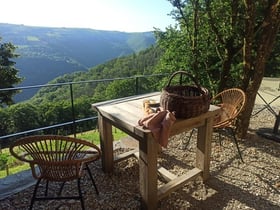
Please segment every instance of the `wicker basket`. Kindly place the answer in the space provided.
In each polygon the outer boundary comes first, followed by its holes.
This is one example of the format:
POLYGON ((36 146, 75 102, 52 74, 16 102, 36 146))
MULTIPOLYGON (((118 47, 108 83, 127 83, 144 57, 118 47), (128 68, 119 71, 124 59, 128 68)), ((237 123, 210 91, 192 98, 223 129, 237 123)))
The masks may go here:
POLYGON ((210 104, 210 100, 209 91, 205 88, 201 87, 197 82, 193 76, 184 71, 178 71, 173 73, 170 78, 168 84, 162 91, 160 101, 161 106, 164 110, 168 110, 175 113, 176 118, 191 118, 199 115, 204 113, 208 111, 210 104), (192 79, 196 86, 182 85, 182 80, 180 80, 180 85, 171 86, 171 82, 174 77, 180 73, 182 79, 183 74, 187 75, 192 79))

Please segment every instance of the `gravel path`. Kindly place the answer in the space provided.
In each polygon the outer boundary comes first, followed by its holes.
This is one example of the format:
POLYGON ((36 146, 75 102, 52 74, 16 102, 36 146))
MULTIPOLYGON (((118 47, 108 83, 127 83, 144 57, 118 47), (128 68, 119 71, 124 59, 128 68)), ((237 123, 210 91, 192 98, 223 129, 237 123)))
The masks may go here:
MULTIPOLYGON (((212 143, 211 166, 211 178, 205 183, 198 179, 185 185, 184 187, 174 192, 168 197, 159 202, 158 209, 163 210, 182 209, 243 209, 272 210, 280 210, 280 143, 270 140, 265 139, 255 134, 256 130, 261 127, 267 127, 272 128, 275 120, 273 115, 266 110, 251 118, 251 124, 247 139, 238 140, 245 163, 240 161, 236 148, 232 141, 227 138, 223 138, 221 147, 218 138, 214 137, 212 143)), ((97 197, 88 177, 82 180, 84 193, 85 203, 87 209, 100 209, 104 210, 123 209, 140 209, 139 178, 138 162, 134 157, 116 164, 114 174, 110 175, 103 173, 101 169, 101 161, 97 162, 91 166, 100 193, 97 197)), ((188 133, 185 133, 171 138, 167 149, 163 151, 160 155, 159 163, 174 173, 179 175, 183 173, 194 166, 195 154, 195 134, 188 145, 187 142, 188 133)), ((7 210, 24 209, 28 209, 33 188, 33 186, 23 191, 0 201, 0 209, 7 210)), ((36 202, 33 209, 60 209, 71 209, 75 210, 80 209, 80 205, 79 201, 48 201, 46 202, 36 202)), ((65 192, 75 192, 76 188, 76 183, 65 185, 65 192)), ((128 149, 117 148, 116 151, 121 152, 128 149)), ((163 184, 159 178, 158 185, 163 184)))

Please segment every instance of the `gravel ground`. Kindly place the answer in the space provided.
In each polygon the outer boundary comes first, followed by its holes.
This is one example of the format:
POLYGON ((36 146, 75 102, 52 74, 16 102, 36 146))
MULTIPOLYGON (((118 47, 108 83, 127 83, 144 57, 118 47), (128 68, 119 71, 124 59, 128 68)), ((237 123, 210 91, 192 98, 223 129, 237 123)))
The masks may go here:
MULTIPOLYGON (((247 139, 239 140, 239 144, 245 163, 242 163, 237 152, 236 147, 230 139, 226 137, 222 139, 222 146, 220 146, 218 138, 214 137, 212 143, 211 166, 211 178, 205 183, 198 179, 187 184, 182 188, 178 190, 159 202, 158 209, 163 210, 182 209, 237 209, 280 210, 280 143, 260 137, 254 132, 261 127, 267 127, 272 128, 275 120, 273 115, 265 109, 256 116, 252 117, 247 139)), ((104 210, 121 209, 140 209, 139 178, 138 164, 136 158, 131 158, 115 165, 115 170, 113 175, 104 174, 101 169, 101 162, 99 161, 91 165, 91 166, 100 194, 97 196, 88 177, 86 177, 82 180, 86 209, 100 209, 104 210)), ((195 134, 188 145, 187 143, 188 133, 184 133, 170 139, 167 149, 160 154, 159 163, 174 173, 178 175, 183 173, 194 166, 195 154, 195 134)), ((0 202, 0 209, 6 210, 23 209, 28 209, 33 188, 33 186, 21 192, 13 195, 0 202)), ((43 202, 35 202, 34 209, 71 209, 75 210, 80 209, 80 205, 79 201, 47 201, 43 202)), ((76 183, 65 185, 65 193, 76 192, 76 183)), ((118 144, 115 152, 121 152, 128 149, 119 147, 124 144, 118 144)), ((158 185, 163 184, 159 178, 158 185)))

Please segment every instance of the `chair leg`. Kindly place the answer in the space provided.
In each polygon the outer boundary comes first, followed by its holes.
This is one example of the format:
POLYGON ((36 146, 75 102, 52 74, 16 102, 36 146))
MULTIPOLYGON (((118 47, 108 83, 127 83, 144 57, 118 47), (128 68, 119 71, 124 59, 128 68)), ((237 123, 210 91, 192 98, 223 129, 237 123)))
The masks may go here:
POLYGON ((85 163, 86 169, 87 170, 89 175, 94 187, 97 194, 98 196, 99 194, 99 192, 96 185, 91 172, 89 167, 87 163, 86 165, 85 163))
POLYGON ((221 147, 222 145, 221 136, 222 138, 222 136, 220 132, 218 132, 219 138, 218 136, 219 139, 219 143, 221 147))
POLYGON ((189 139, 188 143, 189 142, 192 136, 195 129, 192 129, 190 133, 189 139))
POLYGON ((241 153, 241 152, 239 148, 235 133, 232 127, 229 127, 230 130, 235 142, 239 155, 242 162, 244 163, 241 153))
POLYGON ((82 210, 84 210, 85 209, 83 197, 81 188, 80 177, 77 181, 78 189, 79 197, 81 202, 81 206, 82 210))
POLYGON ((58 194, 58 196, 60 196, 64 187, 65 183, 66 182, 63 182, 60 187, 58 194))
POLYGON ((45 196, 49 195, 48 194, 49 181, 47 179, 46 181, 45 192, 45 196))
POLYGON ((41 179, 38 179, 38 180, 35 185, 32 198, 31 200, 31 204, 30 205, 29 210, 32 210, 34 202, 35 201, 38 188, 39 185, 41 181, 41 179))
POLYGON ((192 129, 190 132, 189 138, 188 138, 187 142, 184 142, 183 144, 184 148, 188 148, 187 147, 189 144, 193 134, 195 130, 196 129, 192 129))
MULTIPOLYGON (((78 180, 77 178, 78 196, 62 197, 47 197, 48 192, 48 187, 49 183, 47 179, 46 181, 45 196, 46 197, 37 197, 37 193, 39 185, 42 179, 38 179, 34 187, 33 194, 31 200, 30 207, 29 205, 29 210, 32 210, 35 200, 44 200, 61 199, 80 199, 81 205, 82 210, 85 210, 85 208, 82 191, 81 188, 81 178, 79 178, 78 180)), ((89 168, 86 163, 86 167, 89 173, 95 188, 98 195, 98 191, 92 176, 89 168)), ((66 182, 63 182, 60 187, 59 195, 61 192, 65 183, 66 182)))

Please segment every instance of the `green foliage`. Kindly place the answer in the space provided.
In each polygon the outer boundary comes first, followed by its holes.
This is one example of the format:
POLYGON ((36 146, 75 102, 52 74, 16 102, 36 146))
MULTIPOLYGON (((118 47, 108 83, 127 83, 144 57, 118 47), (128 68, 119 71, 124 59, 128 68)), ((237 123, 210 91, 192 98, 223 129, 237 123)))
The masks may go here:
POLYGON ((173 15, 179 24, 175 27, 171 27, 164 32, 158 31, 157 35, 159 46, 165 51, 160 61, 159 69, 165 68, 170 72, 176 71, 185 66, 186 71, 190 72, 198 79, 200 84, 208 88, 213 95, 225 89, 236 87, 243 89, 246 95, 246 103, 243 110, 236 121, 237 129, 241 137, 246 137, 248 127, 255 100, 264 75, 277 75, 277 73, 272 71, 267 71, 266 63, 269 63, 269 67, 277 71, 279 65, 276 64, 279 59, 279 43, 280 11, 279 1, 275 0, 271 1, 266 1, 258 0, 254 1, 220 0, 213 1, 209 0, 204 1, 196 0, 183 1, 179 0, 169 0, 174 7, 173 15), (275 49, 272 54, 274 58, 269 61, 269 57, 273 48, 275 49), (278 43, 275 48, 273 43, 278 43), (188 57, 184 60, 184 56, 188 57))
MULTIPOLYGON (((43 126, 43 122, 41 113, 39 108, 29 103, 18 103, 4 108, 0 108, 0 136, 4 136, 6 135, 29 130, 38 128, 43 126)), ((0 146, 5 146, 6 142, 2 140, 1 142, 0 140, 0 146)))
POLYGON ((134 95, 136 94, 135 87, 135 81, 133 80, 116 80, 112 82, 107 86, 105 94, 105 98, 110 99, 112 99, 124 97, 134 95))
MULTIPOLYGON (((18 76, 18 71, 15 67, 15 62, 10 59, 12 59, 18 57, 18 56, 15 52, 16 47, 11 43, 2 43, 1 40, 1 36, 0 38, 0 89, 3 88, 9 88, 14 87, 12 86, 19 83, 23 80, 18 76)), ((13 90, 15 91, 0 91, 0 106, 13 104, 11 103, 13 103, 12 97, 19 91, 13 90)))
POLYGON ((9 113, 8 113, 6 108, 1 108, 0 106, 0 133, 1 137, 3 135, 7 135, 9 133, 10 123, 10 117, 9 113))
MULTIPOLYGON (((9 175, 15 174, 21 171, 27 170, 30 169, 30 165, 27 163, 26 163, 12 167, 9 167, 9 175)), ((7 176, 7 171, 5 170, 0 170, 0 178, 3 178, 7 176)))
POLYGON ((8 131, 9 129, 10 133, 14 133, 24 131, 31 129, 34 129, 40 127, 42 120, 41 115, 37 107, 36 107, 29 103, 21 103, 13 105, 11 107, 7 108, 7 110, 9 114, 9 126, 8 131))
POLYGON ((198 6, 198 1, 190 1, 190 4, 183 4, 176 0, 172 2, 174 6, 174 15, 179 24, 178 27, 169 27, 165 32, 158 30, 156 33, 157 42, 160 48, 164 50, 164 53, 161 58, 157 70, 159 72, 164 72, 171 73, 180 70, 184 70, 196 77, 200 84, 210 89, 214 87, 216 82, 220 80, 218 79, 219 73, 219 69, 215 67, 216 63, 219 62, 219 58, 216 53, 218 47, 215 38, 212 33, 208 24, 207 25, 208 20, 206 15, 205 6, 200 2, 198 6))
MULTIPOLYGON (((162 53, 160 49, 153 46, 150 48, 142 51, 137 54, 133 54, 128 56, 118 58, 97 66, 93 68, 86 72, 77 72, 70 74, 66 74, 57 78, 50 82, 52 84, 70 82, 81 81, 85 81, 117 78, 124 77, 132 77, 136 75, 148 75, 153 73, 162 53)), ((103 83, 97 82, 86 83, 76 84, 72 84, 73 92, 75 100, 80 97, 85 96, 93 98, 93 101, 97 101, 104 100, 109 98, 113 95, 117 96, 117 94, 121 93, 121 90, 118 90, 119 93, 112 89, 113 85, 118 83, 122 83, 123 86, 128 87, 127 95, 135 94, 135 90, 130 87, 135 87, 133 80, 124 82, 116 81, 112 84, 108 81, 103 83), (109 90, 106 90, 108 86, 109 90)), ((35 96, 31 100, 33 104, 40 104, 49 102, 53 103, 55 101, 69 101, 70 97, 69 85, 63 85, 59 86, 54 86, 43 88, 41 88, 35 96)), ((147 88, 143 83, 145 82, 141 80, 141 86, 147 88)), ((121 88, 120 86, 115 88, 121 88)))
POLYGON ((265 75, 265 76, 270 77, 280 77, 280 64, 279 66, 280 60, 280 30, 277 35, 277 38, 275 42, 275 46, 272 52, 269 60, 267 64, 265 75))
POLYGON ((6 168, 6 165, 8 161, 9 157, 9 155, 5 153, 0 153, 0 170, 2 170, 6 168))
MULTIPOLYGON (((160 48, 152 47, 137 54, 115 59, 104 64, 97 66, 86 72, 76 72, 72 74, 68 74, 61 76, 50 82, 50 86, 43 88, 30 100, 0 109, 0 135, 6 135, 18 132, 70 122, 74 119, 77 120, 97 115, 91 108, 91 104, 97 102, 136 94, 136 82, 135 75, 139 75, 152 74, 161 54, 160 48), (74 109, 72 109, 70 86, 72 87, 74 109), (100 82, 99 79, 108 79, 104 82, 100 82), (127 79, 121 79, 121 77, 131 77, 127 79), (71 84, 64 85, 67 82, 71 82, 71 84), (58 84, 62 84, 57 86, 51 84, 58 84), (93 82, 85 82, 87 81, 95 81, 93 82), (86 81, 81 83, 76 82, 86 81)), ((138 93, 142 93, 160 90, 158 86, 159 82, 158 78, 147 78, 138 78, 138 93)), ((82 132, 90 130, 96 127, 97 122, 93 120, 75 124, 76 132, 82 132)), ((57 128, 39 132, 39 134, 57 134, 68 135, 73 132, 72 127, 57 128)))
MULTIPOLYGON (((190 0, 192 1, 169 0, 174 7, 172 14, 179 24, 175 27, 171 27, 164 31, 156 31, 157 42, 164 53, 161 58, 158 67, 158 71, 171 73, 180 69, 185 70, 196 76, 201 85, 205 86, 214 92, 216 92, 226 88, 235 86, 239 87, 244 86, 241 81, 245 76, 246 72, 244 73, 242 48, 244 43, 244 38, 249 29, 246 22, 248 15, 245 11, 246 7, 245 3, 241 1, 208 1, 190 0)), ((254 39, 251 54, 252 52, 251 60, 255 57, 260 42, 259 37, 262 34, 257 30, 262 30, 260 26, 263 22, 267 14, 266 7, 268 7, 268 3, 264 3, 260 1, 250 3, 256 7, 255 21, 251 27, 253 27, 254 39)), ((278 34, 278 41, 275 42, 275 47, 265 73, 266 76, 275 75, 279 75, 278 60, 279 62, 279 31, 278 34)))

